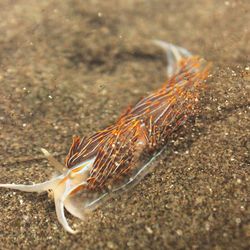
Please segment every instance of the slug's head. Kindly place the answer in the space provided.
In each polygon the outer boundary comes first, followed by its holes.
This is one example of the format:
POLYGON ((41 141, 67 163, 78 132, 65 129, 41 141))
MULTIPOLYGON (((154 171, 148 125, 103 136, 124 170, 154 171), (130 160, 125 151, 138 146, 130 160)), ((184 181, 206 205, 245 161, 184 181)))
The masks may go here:
POLYGON ((95 160, 95 158, 90 159, 75 166, 70 169, 66 169, 57 162, 47 151, 43 149, 43 151, 50 162, 56 169, 61 171, 62 174, 47 181, 42 183, 30 185, 14 184, 0 184, 0 187, 3 187, 28 192, 40 192, 52 190, 54 198, 57 216, 59 221, 63 226, 65 230, 71 233, 77 233, 69 225, 66 219, 64 212, 64 206, 72 214, 80 218, 83 218, 83 214, 80 214, 81 210, 76 207, 71 201, 73 201, 72 196, 76 194, 78 190, 82 190, 87 183, 86 181, 89 175, 89 172, 95 160))

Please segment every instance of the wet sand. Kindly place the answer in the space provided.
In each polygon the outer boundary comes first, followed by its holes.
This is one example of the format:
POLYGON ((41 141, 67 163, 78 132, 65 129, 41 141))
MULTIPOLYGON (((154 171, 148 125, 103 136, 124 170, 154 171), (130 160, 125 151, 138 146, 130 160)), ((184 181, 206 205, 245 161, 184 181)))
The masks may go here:
POLYGON ((41 147, 48 148, 62 163, 72 142, 72 135, 88 135, 112 123, 126 107, 159 87, 165 79, 165 57, 159 49, 151 44, 150 39, 162 39, 182 46, 212 62, 214 68, 201 104, 201 112, 198 117, 169 138, 168 147, 154 165, 154 170, 129 192, 113 198, 83 222, 66 213, 71 225, 81 232, 75 236, 65 232, 57 220, 53 202, 46 194, 38 194, 0 189, 0 249, 196 249, 247 249, 250 245, 250 212, 249 208, 250 178, 250 162, 249 71, 250 38, 249 25, 250 1, 221 1, 213 0, 163 1, 114 1, 60 1, 6 0, 0 2, 0 162, 1 171, 0 183, 23 183, 40 182, 49 178, 53 171, 40 152, 41 147))

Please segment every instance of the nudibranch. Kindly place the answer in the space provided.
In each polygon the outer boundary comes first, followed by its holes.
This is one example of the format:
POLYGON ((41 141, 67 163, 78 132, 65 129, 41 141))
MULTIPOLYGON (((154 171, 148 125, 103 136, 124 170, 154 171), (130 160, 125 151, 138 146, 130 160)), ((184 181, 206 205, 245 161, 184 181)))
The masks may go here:
POLYGON ((189 117, 195 114, 195 109, 198 98, 208 76, 208 65, 205 60, 198 56, 193 56, 188 50, 163 41, 155 40, 154 43, 166 51, 168 65, 167 70, 168 79, 162 87, 146 97, 141 99, 134 107, 128 108, 114 124, 88 137, 74 137, 72 145, 67 156, 65 165, 60 164, 55 158, 44 149, 41 149, 49 161, 61 174, 48 181, 38 184, 31 185, 9 184, 0 184, 0 187, 15 189, 28 192, 42 192, 52 190, 53 194, 57 216, 64 229, 71 233, 76 233, 69 225, 65 216, 64 207, 74 216, 83 220, 87 212, 96 208, 105 200, 113 194, 121 190, 125 190, 137 183, 149 170, 150 163, 162 150, 170 134, 187 121, 189 117))

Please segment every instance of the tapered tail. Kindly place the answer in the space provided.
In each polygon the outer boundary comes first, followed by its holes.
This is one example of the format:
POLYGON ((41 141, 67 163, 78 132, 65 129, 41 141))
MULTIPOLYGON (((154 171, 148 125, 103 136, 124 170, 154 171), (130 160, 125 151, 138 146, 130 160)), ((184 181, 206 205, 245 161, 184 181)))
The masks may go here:
POLYGON ((191 57, 192 55, 187 49, 159 40, 153 40, 153 43, 161 48, 166 52, 167 60, 167 67, 166 69, 167 75, 169 78, 178 73, 179 69, 179 61, 180 63, 181 59, 191 57))

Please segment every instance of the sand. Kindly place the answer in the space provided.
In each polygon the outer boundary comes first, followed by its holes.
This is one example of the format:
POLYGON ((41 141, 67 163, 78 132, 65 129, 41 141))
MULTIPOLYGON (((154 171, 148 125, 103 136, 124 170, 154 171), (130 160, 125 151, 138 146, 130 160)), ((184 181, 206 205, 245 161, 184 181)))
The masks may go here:
POLYGON ((165 58, 161 50, 150 43, 151 39, 160 39, 180 45, 212 62, 213 66, 207 89, 201 102, 201 112, 199 116, 169 138, 168 147, 154 165, 154 170, 128 193, 124 193, 112 199, 89 216, 85 221, 81 221, 67 213, 70 225, 81 232, 75 236, 65 232, 57 220, 53 201, 45 194, 26 193, 0 188, 0 249, 217 249, 250 249, 250 210, 249 205, 250 183, 250 136, 249 95, 250 67, 249 63, 250 45, 249 19, 250 6, 249 1, 185 0, 129 1, 82 1, 78 0, 64 1, 5 0, 0 2, 0 169, 0 183, 27 183, 45 181, 52 175, 53 171, 40 151, 41 146, 47 149, 62 163, 71 145, 73 135, 88 135, 112 123, 126 107, 159 87, 165 79, 165 58))

